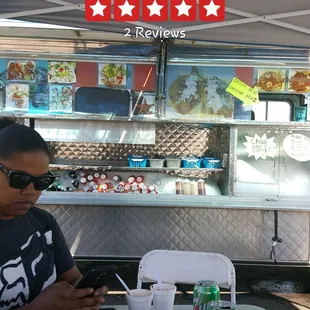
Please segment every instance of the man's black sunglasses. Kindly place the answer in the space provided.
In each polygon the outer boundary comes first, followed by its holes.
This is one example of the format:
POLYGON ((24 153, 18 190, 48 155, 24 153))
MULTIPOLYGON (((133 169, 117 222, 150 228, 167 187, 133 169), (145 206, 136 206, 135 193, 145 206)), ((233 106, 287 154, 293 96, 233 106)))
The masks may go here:
POLYGON ((46 190, 48 188, 54 183, 57 177, 57 176, 53 175, 53 173, 49 171, 46 175, 37 176, 33 176, 21 171, 12 171, 10 170, 6 167, 1 164, 0 165, 0 171, 1 171, 8 176, 9 180, 9 186, 15 189, 22 189, 26 188, 29 184, 33 183, 34 185, 35 190, 40 191, 46 190))

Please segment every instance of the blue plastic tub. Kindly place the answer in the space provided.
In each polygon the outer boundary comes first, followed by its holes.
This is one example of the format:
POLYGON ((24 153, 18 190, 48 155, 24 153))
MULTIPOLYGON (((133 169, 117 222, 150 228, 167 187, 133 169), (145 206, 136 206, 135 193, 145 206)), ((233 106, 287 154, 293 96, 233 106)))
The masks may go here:
POLYGON ((128 156, 128 159, 129 167, 144 168, 147 166, 147 159, 149 159, 145 156, 128 156))
POLYGON ((192 157, 190 158, 183 158, 182 163, 182 167, 185 168, 201 168, 201 161, 203 161, 199 158, 192 157))
POLYGON ((218 169, 222 168, 222 160, 218 158, 212 157, 205 157, 207 158, 203 158, 202 163, 203 168, 218 169))

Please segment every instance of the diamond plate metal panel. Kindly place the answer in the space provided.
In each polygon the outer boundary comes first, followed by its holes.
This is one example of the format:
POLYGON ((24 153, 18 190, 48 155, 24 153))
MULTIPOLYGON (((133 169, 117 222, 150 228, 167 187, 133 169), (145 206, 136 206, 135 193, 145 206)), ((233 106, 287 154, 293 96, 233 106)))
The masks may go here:
MULTIPOLYGON (((140 256, 153 249, 163 249, 217 252, 225 255, 232 259, 262 260, 269 260, 274 230, 273 212, 269 212, 257 210, 242 210, 190 208, 157 208, 82 206, 41 206, 55 216, 63 231, 73 254, 77 255, 100 256, 110 255, 115 256, 140 256)), ((309 254, 309 212, 279 212, 279 237, 283 238, 283 243, 278 245, 276 249, 278 261, 307 261, 309 254)))
POLYGON ((157 155, 161 155, 165 156, 169 155, 182 156, 191 154, 200 156, 209 150, 218 152, 223 149, 228 149, 229 143, 229 127, 222 127, 206 128, 200 125, 170 124, 156 124, 156 140, 155 145, 138 145, 104 144, 82 143, 69 143, 51 142, 50 145, 56 159, 100 160, 117 161, 121 161, 126 160, 128 155, 132 154, 152 156, 157 155))
MULTIPOLYGON (((309 258, 309 238, 310 234, 309 227, 309 212, 279 212, 278 221, 278 237, 282 239, 282 243, 276 245, 276 252, 277 260, 281 261, 285 260, 292 261, 307 261, 309 258)), ((273 243, 272 239, 274 236, 274 213, 265 211, 264 214, 265 229, 264 238, 264 250, 265 248, 264 257, 269 257, 271 249, 273 243)))
POLYGON ((202 126, 189 125, 169 124, 160 124, 156 129, 156 139, 155 152, 161 155, 176 155, 176 156, 193 154, 194 155, 201 155, 208 150, 210 142, 211 130, 207 129, 202 126))
POLYGON ((120 240, 120 244, 119 255, 142 255, 151 250, 156 249, 182 250, 214 252, 221 253, 233 259, 263 259, 262 249, 263 233, 263 219, 260 211, 244 211, 217 209, 181 208, 119 208, 119 215, 116 226, 119 230, 120 240))
POLYGON ((103 153, 103 145, 99 144, 85 143, 68 143, 51 142, 49 145, 55 159, 57 158, 64 159, 79 159, 83 160, 86 159, 93 160, 100 159, 103 153))
POLYGON ((50 205, 42 207, 51 213, 57 220, 64 234, 69 246, 70 250, 73 255, 85 255, 89 256, 108 255, 117 255, 118 248, 117 239, 115 238, 113 225, 115 224, 114 217, 115 219, 114 213, 112 208, 95 207, 85 206, 87 207, 79 206, 65 206, 50 205))

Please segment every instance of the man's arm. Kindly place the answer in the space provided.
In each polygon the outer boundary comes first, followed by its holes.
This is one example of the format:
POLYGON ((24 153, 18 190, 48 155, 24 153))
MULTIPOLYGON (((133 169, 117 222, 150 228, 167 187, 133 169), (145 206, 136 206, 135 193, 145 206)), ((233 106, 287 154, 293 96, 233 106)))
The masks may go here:
MULTIPOLYGON (((59 276, 59 279, 57 279, 57 282, 65 281, 66 282, 70 285, 74 287, 74 286, 76 282, 82 275, 76 266, 75 267, 59 276)), ((106 295, 108 292, 108 287, 104 286, 98 289, 94 292, 94 296, 106 296, 106 295)), ((25 310, 37 310, 35 309, 22 309, 25 310)))
POLYGON ((100 294, 88 296, 93 293, 93 289, 89 288, 81 289, 73 289, 68 283, 64 282, 58 282, 60 283, 55 283, 49 286, 44 290, 30 303, 19 309, 26 310, 61 310, 65 309, 86 310, 97 310, 99 305, 104 303, 104 298, 100 294))
POLYGON ((62 273, 57 279, 57 282, 65 281, 66 282, 72 286, 74 286, 74 285, 79 278, 83 276, 82 275, 81 273, 75 265, 74 267, 66 272, 62 273))
POLYGON ((73 258, 71 254, 64 236, 62 231, 55 218, 52 216, 53 226, 53 240, 55 252, 54 253, 54 260, 57 273, 57 277, 56 282, 59 282, 63 281, 68 283, 69 285, 74 286, 75 283, 82 275, 76 266, 73 258))
POLYGON ((35 308, 36 307, 32 305, 32 303, 28 304, 18 309, 23 310, 37 310, 39 309, 35 308))
MULTIPOLYGON (((53 217, 54 221, 53 228, 53 236, 54 236, 53 240, 55 247, 55 262, 57 273, 57 278, 56 282, 60 282, 63 281, 68 283, 69 285, 74 286, 76 282, 82 275, 76 266, 73 258, 69 250, 68 246, 66 242, 63 234, 55 218, 53 217)), ((103 287, 98 289, 94 292, 94 296, 105 296, 108 291, 108 287, 103 287)), ((25 309, 28 310, 33 310, 31 309, 25 309)))

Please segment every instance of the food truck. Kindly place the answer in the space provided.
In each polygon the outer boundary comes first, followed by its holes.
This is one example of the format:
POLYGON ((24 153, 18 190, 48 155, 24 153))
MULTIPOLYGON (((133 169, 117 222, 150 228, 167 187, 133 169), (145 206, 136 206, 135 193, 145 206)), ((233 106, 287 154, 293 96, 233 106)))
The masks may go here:
POLYGON ((35 22, 47 22, 70 27, 61 29, 0 27, 0 57, 1 115, 15 117, 38 131, 49 144, 53 152, 51 170, 59 176, 57 182, 39 197, 38 206, 52 213, 60 224, 74 257, 140 257, 150 250, 161 249, 201 251, 222 253, 231 259, 247 262, 284 262, 290 264, 309 264, 310 222, 310 157, 309 94, 310 88, 309 29, 305 28, 310 11, 306 4, 298 10, 298 1, 281 3, 281 14, 266 1, 244 5, 243 1, 227 1, 226 21, 221 23, 165 24, 168 29, 185 27, 186 38, 152 38, 123 36, 126 27, 133 31, 138 25, 112 22, 89 24, 85 20, 79 1, 27 1, 28 5, 17 12, 13 0, 0 8, 4 18, 13 18, 35 22))

